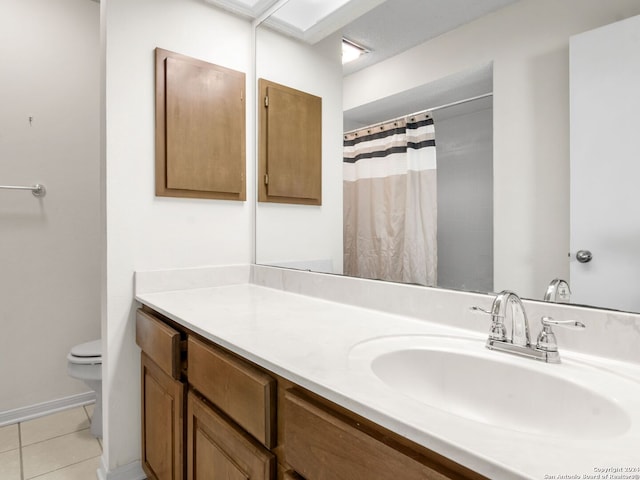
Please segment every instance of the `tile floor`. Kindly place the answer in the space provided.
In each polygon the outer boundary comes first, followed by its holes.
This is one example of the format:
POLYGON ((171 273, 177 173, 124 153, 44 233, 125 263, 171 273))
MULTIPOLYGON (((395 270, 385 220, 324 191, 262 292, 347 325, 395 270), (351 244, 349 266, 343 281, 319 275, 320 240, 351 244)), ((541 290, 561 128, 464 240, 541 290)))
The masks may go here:
POLYGON ((101 442, 91 435, 89 419, 93 411, 93 404, 59 412, 43 417, 0 428, 0 480, 91 480, 96 478, 96 471, 99 465, 102 449, 101 442))

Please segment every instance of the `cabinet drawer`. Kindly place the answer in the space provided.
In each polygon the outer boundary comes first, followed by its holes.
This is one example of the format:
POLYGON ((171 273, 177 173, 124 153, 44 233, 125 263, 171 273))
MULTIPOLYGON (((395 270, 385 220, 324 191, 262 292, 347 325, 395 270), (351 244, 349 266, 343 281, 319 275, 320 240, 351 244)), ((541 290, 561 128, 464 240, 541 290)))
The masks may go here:
POLYGON ((191 385, 238 424, 268 448, 274 447, 276 443, 275 427, 276 383, 274 379, 255 367, 220 349, 211 346, 193 337, 188 338, 188 377, 191 385))
POLYGON ((416 452, 403 453, 402 446, 393 447, 381 441, 382 435, 377 438, 362 430, 356 420, 348 418, 311 399, 292 391, 286 391, 283 404, 285 457, 286 463, 306 478, 317 480, 351 480, 355 479, 384 480, 399 478, 406 480, 438 480, 467 478, 462 475, 430 465, 430 461, 416 452))
POLYGON ((140 347, 144 353, 148 355, 157 365, 169 375, 176 379, 180 379, 180 333, 153 316, 139 309, 136 316, 136 342, 140 347))

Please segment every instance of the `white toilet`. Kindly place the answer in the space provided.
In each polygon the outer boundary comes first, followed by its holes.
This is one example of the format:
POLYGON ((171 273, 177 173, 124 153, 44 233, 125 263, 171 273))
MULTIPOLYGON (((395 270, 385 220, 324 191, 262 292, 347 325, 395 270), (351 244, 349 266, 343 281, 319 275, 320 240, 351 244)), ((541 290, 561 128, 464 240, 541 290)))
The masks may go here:
POLYGON ((70 376, 84 381, 96 394, 96 401, 91 422, 91 433, 97 437, 102 437, 102 345, 101 340, 97 340, 77 345, 72 347, 67 357, 68 362, 67 371, 70 376))

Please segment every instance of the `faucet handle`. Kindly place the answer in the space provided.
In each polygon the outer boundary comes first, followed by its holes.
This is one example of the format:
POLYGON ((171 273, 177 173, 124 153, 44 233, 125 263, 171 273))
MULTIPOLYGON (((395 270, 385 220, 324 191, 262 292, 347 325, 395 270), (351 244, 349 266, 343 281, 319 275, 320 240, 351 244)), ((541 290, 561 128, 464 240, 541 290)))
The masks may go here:
POLYGON ((566 328, 580 330, 587 327, 582 323, 574 320, 560 321, 554 320, 550 317, 545 316, 540 319, 543 327, 537 338, 536 347, 537 349, 549 352, 558 352, 556 336, 552 330, 552 325, 559 326, 566 328))
POLYGON ((474 312, 493 316, 492 317, 492 325, 491 325, 489 337, 491 340, 504 341, 506 340, 506 328, 503 322, 504 317, 493 312, 481 308, 477 306, 473 306, 469 309, 474 312))
POLYGON ((477 313, 481 313, 489 315, 493 315, 493 312, 488 310, 486 310, 477 306, 474 306, 470 307, 470 310, 475 312, 477 313))
POLYGON ((540 319, 543 327, 554 325, 559 326, 566 328, 580 330, 586 328, 585 324, 577 321, 572 320, 560 321, 554 320, 550 317, 545 316, 540 319))

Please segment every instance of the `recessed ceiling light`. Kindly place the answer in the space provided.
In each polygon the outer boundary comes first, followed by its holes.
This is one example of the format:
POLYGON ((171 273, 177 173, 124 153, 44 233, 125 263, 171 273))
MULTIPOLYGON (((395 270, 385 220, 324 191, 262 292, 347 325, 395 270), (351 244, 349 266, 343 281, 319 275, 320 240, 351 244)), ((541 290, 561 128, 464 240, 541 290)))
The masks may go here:
POLYGON ((367 49, 347 39, 343 38, 342 41, 342 65, 357 59, 362 55, 368 52, 367 49))

